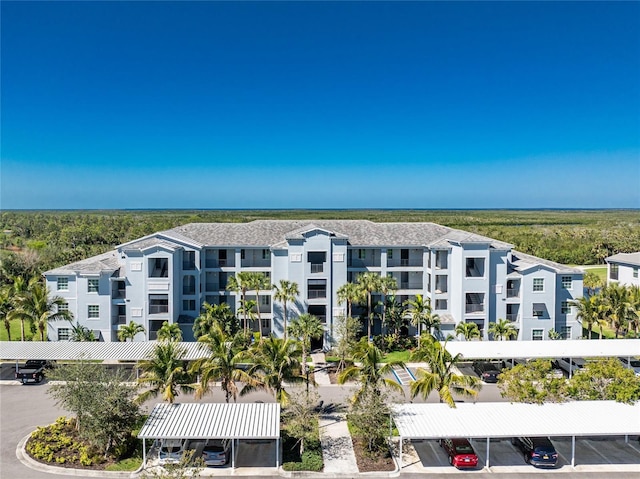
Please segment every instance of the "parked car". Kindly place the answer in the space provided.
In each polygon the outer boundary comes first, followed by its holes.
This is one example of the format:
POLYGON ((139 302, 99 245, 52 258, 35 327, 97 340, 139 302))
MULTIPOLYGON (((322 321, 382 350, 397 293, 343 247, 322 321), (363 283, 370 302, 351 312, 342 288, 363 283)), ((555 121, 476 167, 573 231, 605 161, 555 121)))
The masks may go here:
POLYGON ((482 380, 488 383, 496 383, 498 380, 498 376, 501 372, 501 366, 489 362, 483 361, 474 361, 473 366, 474 370, 482 380))
POLYGON ((618 359, 621 361, 624 366, 625 367, 633 370, 634 371, 636 376, 640 376, 640 361, 636 358, 619 357, 618 359))
POLYGON ((46 360, 27 360, 24 366, 19 368, 18 369, 15 374, 15 378, 25 384, 32 382, 39 383, 45 378, 45 370, 53 367, 53 363, 46 360))
POLYGON ((183 455, 187 449, 187 445, 188 441, 185 439, 162 439, 159 446, 158 455, 160 465, 167 464, 175 464, 179 463, 183 455))
POLYGON ((231 455, 231 442, 227 439, 220 440, 211 439, 206 442, 201 456, 206 466, 224 466, 229 462, 231 455))
POLYGON ((440 444, 448 454, 450 464, 459 469, 464 468, 476 468, 478 463, 478 458, 468 440, 464 438, 446 438, 440 440, 440 444))
POLYGON ((572 374, 585 366, 586 362, 583 358, 560 358, 556 360, 557 366, 561 369, 567 372, 572 374))
POLYGON ((522 451, 524 455, 524 461, 535 466, 546 467, 552 467, 556 466, 558 458, 558 453, 548 437, 517 437, 512 439, 512 443, 522 451))

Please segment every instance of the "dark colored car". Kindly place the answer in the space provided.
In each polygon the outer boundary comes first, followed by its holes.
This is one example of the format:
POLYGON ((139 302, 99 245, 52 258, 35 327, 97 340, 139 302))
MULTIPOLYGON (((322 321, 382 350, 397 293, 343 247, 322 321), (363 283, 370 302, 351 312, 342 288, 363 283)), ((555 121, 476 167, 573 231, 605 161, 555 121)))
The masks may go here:
POLYGON ((464 438, 446 438, 440 440, 440 444, 448 454, 450 464, 457 468, 476 468, 478 463, 478 458, 468 440, 464 438))
POLYGON ((474 361, 473 365, 473 369, 484 382, 491 383, 496 383, 498 380, 498 375, 501 374, 501 367, 492 363, 484 361, 474 361))
POLYGON ((524 461, 535 466, 548 467, 555 467, 558 459, 558 453, 548 437, 518 437, 516 438, 512 438, 512 443, 516 446, 524 453, 524 461))

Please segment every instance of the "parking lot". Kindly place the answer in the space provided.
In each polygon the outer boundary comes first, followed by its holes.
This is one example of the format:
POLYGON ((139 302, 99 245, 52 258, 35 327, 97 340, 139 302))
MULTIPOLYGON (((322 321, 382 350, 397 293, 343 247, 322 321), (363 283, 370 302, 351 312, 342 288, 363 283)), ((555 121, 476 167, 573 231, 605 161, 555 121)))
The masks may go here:
MULTIPOLYGON (((576 439, 576 470, 580 470, 580 466, 613 466, 613 470, 634 470, 640 472, 640 444, 637 436, 631 436, 626 443, 624 437, 596 437, 576 439)), ((571 437, 557 437, 551 439, 559 455, 557 466, 553 468, 538 468, 525 463, 521 451, 514 446, 509 438, 491 440, 489 463, 492 472, 509 472, 536 473, 554 471, 571 470, 571 437)), ((403 472, 456 472, 455 468, 449 465, 447 455, 436 440, 411 440, 403 445, 403 472)), ((486 465, 486 439, 470 441, 479 459, 478 472, 486 465)))

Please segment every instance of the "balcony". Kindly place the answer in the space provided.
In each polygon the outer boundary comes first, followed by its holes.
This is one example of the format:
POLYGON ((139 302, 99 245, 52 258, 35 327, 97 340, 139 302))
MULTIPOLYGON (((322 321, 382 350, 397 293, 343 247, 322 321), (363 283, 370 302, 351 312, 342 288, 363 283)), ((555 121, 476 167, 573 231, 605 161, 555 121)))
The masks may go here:
POLYGON ((484 311, 484 304, 480 303, 481 304, 466 304, 465 307, 465 312, 469 314, 470 313, 483 313, 484 311))
POLYGON ((511 322, 517 322, 518 320, 518 313, 512 314, 507 313, 506 315, 506 319, 511 322))
POLYGON ((421 290, 422 288, 422 283, 420 282, 404 281, 399 283, 399 289, 412 289, 421 290))
POLYGON ((315 299, 326 298, 326 289, 322 290, 309 290, 308 293, 308 299, 315 299))
POLYGON ((519 288, 507 288, 507 298, 519 298, 520 296, 519 294, 520 290, 519 288))
POLYGON ((205 291, 207 292, 211 292, 218 291, 225 288, 220 288, 220 287, 219 283, 215 282, 207 282, 205 285, 205 291))
POLYGON ((161 314, 168 313, 169 309, 168 304, 150 304, 149 307, 149 314, 161 314))
POLYGON ((311 266, 311 273, 322 273, 324 270, 324 265, 323 263, 319 263, 315 264, 313 263, 309 266, 311 266))

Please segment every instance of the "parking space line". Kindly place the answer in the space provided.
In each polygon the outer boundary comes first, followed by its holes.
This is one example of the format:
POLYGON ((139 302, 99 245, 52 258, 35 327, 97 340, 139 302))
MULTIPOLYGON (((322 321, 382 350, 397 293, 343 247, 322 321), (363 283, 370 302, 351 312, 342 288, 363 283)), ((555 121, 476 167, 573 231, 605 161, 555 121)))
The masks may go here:
MULTIPOLYGON (((586 440, 581 441, 592 450, 608 464, 612 464, 611 463, 606 456, 601 453, 600 451, 590 444, 588 440, 584 439, 586 440)), ((578 448, 576 444, 576 452, 578 448)))

